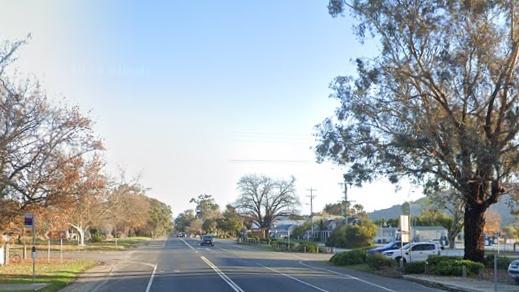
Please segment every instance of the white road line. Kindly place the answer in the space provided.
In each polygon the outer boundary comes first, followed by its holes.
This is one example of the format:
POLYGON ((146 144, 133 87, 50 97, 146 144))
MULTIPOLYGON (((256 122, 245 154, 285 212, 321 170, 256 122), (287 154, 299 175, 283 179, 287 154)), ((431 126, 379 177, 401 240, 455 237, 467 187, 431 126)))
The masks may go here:
MULTIPOLYGON (((199 257, 207 264, 236 292, 245 292, 241 288, 224 273, 215 265, 213 263, 203 256, 199 257)), ((198 253, 198 251, 183 239, 181 239, 184 243, 185 244, 197 253, 198 253)), ((148 292, 150 291, 145 291, 148 292)))
POLYGON ((281 272, 269 267, 265 266, 261 264, 258 264, 258 265, 263 267, 272 271, 280 274, 291 279, 308 286, 320 291, 324 292, 328 292, 328 291, 316 286, 309 283, 296 278, 292 276, 281 272))
POLYGON ((151 288, 152 283, 154 278, 157 267, 157 265, 155 265, 150 278, 146 288, 145 292, 149 292, 151 288))
POLYGON ((392 292, 396 292, 396 291, 365 280, 359 278, 348 274, 338 272, 324 268, 317 267, 308 265, 299 261, 299 264, 310 268, 313 269, 323 270, 334 274, 340 275, 349 279, 351 279, 359 281, 371 286, 379 288, 386 291, 392 292))
POLYGON ((206 258, 203 256, 199 257, 205 262, 222 278, 234 291, 239 292, 245 292, 234 282, 225 274, 215 265, 206 258))

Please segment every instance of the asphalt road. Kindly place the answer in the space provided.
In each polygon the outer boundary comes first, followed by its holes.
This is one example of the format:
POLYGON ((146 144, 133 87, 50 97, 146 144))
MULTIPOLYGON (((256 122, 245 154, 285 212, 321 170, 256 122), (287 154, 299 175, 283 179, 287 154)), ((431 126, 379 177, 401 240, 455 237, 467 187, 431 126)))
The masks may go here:
POLYGON ((201 247, 197 239, 185 239, 171 238, 166 241, 153 243, 133 251, 112 265, 107 275, 94 276, 88 280, 90 286, 77 286, 69 287, 76 291, 127 291, 150 292, 183 291, 232 291, 236 292, 247 291, 354 291, 358 292, 369 291, 438 291, 406 280, 389 278, 332 266, 324 262, 329 255, 285 253, 267 251, 247 246, 238 245, 231 241, 217 240, 214 247, 201 247))

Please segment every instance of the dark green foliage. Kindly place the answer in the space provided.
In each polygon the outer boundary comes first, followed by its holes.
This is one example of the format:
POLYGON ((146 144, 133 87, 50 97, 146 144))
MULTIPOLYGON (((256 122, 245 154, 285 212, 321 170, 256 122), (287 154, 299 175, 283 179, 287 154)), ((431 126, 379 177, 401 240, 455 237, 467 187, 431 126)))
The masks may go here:
POLYGON ((483 216, 486 210, 517 183, 519 148, 519 112, 517 106, 519 82, 519 39, 517 33, 517 14, 512 0, 474 1, 451 1, 329 0, 329 13, 334 17, 344 15, 354 20, 355 33, 362 40, 369 38, 380 44, 379 54, 369 58, 358 58, 356 74, 338 77, 331 82, 332 96, 338 99, 338 106, 334 116, 327 119, 319 126, 319 143, 315 148, 319 161, 330 160, 348 170, 344 175, 345 182, 359 185, 384 177, 394 184, 406 177, 430 193, 454 188, 454 194, 466 202, 464 226, 465 258, 480 262, 484 261, 484 248, 479 244, 485 223, 483 216))
POLYGON ((327 246, 339 247, 344 248, 356 248, 369 246, 372 242, 377 230, 377 226, 368 220, 362 220, 360 224, 354 225, 349 224, 340 226, 335 229, 331 234, 326 243, 327 246))
POLYGON ((429 260, 430 269, 431 273, 438 275, 447 276, 462 276, 463 272, 463 266, 466 266, 467 275, 477 275, 480 270, 484 268, 484 264, 476 262, 457 258, 447 257, 436 257, 432 260, 433 261, 429 260))
POLYGON ((421 274, 425 273, 425 269, 426 263, 422 261, 420 262, 416 262, 406 263, 404 266, 404 272, 407 274, 421 274))
POLYGON ((304 224, 297 226, 291 231, 291 237, 293 238, 302 239, 302 238, 304 234, 307 230, 311 230, 311 223, 310 221, 306 221, 304 224))
POLYGON ((339 266, 353 265, 362 264, 366 262, 366 251, 363 249, 356 249, 358 250, 354 250, 345 252, 337 253, 329 259, 332 264, 339 266))
POLYGON ((434 266, 438 264, 439 262, 449 260, 458 260, 463 258, 461 257, 443 256, 429 256, 427 260, 428 264, 432 266, 434 266))
POLYGON ((316 253, 317 252, 318 246, 316 243, 308 241, 305 241, 301 242, 297 245, 296 250, 300 252, 316 253))
POLYGON ((164 203, 158 200, 152 198, 148 198, 149 202, 150 202, 149 217, 146 230, 147 232, 151 233, 152 237, 163 236, 167 235, 171 232, 173 228, 172 219, 172 212, 171 207, 164 203))
MULTIPOLYGON (((513 259, 510 258, 505 256, 498 256, 497 259, 497 265, 498 269, 507 269, 509 265, 513 259)), ((494 255, 486 255, 484 263, 485 267, 492 268, 494 267, 494 255)))
POLYGON ((96 229, 92 229, 94 230, 91 230, 91 235, 90 242, 94 243, 101 242, 102 242, 104 238, 100 231, 96 229))
POLYGON ((393 263, 393 260, 379 253, 375 253, 377 254, 370 255, 366 255, 366 259, 365 260, 369 267, 376 270, 380 270, 387 267, 391 267, 393 263))

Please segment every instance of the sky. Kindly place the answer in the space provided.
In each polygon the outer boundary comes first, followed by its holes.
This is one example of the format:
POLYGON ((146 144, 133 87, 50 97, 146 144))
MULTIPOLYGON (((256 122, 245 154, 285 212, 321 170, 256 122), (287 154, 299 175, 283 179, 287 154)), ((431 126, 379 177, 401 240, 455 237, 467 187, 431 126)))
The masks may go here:
MULTIPOLYGON (((20 50, 15 64, 16 74, 39 80, 52 100, 78 106, 95 121, 95 130, 104 140, 107 149, 103 155, 107 162, 107 169, 114 176, 123 168, 127 177, 139 177, 141 184, 150 189, 148 194, 171 205, 175 214, 194 206, 188 200, 202 193, 211 194, 221 206, 234 202, 239 194, 236 184, 243 175, 256 174, 285 179, 294 176, 302 214, 310 213, 308 188, 315 189, 314 211, 321 210, 324 205, 342 199, 342 169, 328 162, 318 164, 312 147, 316 145, 315 126, 334 113, 337 102, 330 98, 329 84, 336 76, 354 74, 353 60, 358 57, 368 57, 377 54, 377 46, 369 42, 362 45, 352 32, 352 22, 347 18, 332 18, 327 12, 327 2, 311 0, 261 1, 106 1, 99 0, 77 1, 3 1, 0 13, 0 41, 24 39, 30 34, 27 44, 20 50)), ((405 185, 398 189, 384 180, 349 190, 349 199, 364 205, 367 210, 386 208, 422 196, 416 188, 405 185)))

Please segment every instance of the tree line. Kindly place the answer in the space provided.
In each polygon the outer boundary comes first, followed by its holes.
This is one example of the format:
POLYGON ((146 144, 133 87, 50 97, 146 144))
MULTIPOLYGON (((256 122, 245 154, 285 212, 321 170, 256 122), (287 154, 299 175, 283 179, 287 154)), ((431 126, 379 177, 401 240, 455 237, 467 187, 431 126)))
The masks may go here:
POLYGON ((187 210, 178 215, 175 221, 175 231, 184 232, 198 235, 208 233, 231 237, 239 236, 243 228, 259 230, 261 237, 269 237, 269 232, 274 222, 280 217, 294 215, 299 204, 295 191, 295 178, 286 179, 274 179, 266 176, 254 175, 248 175, 241 178, 237 184, 239 193, 238 199, 232 204, 227 205, 223 213, 215 202, 211 195, 203 194, 189 201, 195 204, 195 208, 187 210))
POLYGON ((146 195, 146 190, 137 183, 117 182, 106 173, 105 164, 101 157, 104 147, 101 139, 92 129, 93 121, 82 113, 77 106, 69 106, 63 101, 53 102, 38 82, 30 79, 20 80, 16 78, 12 66, 16 59, 19 48, 26 44, 26 40, 19 41, 4 41, 0 46, 0 230, 1 234, 19 237, 23 235, 23 213, 32 212, 36 217, 37 234, 44 237, 48 231, 74 230, 77 234, 79 243, 83 244, 91 230, 100 236, 116 236, 134 234, 142 234, 154 236, 167 234, 171 230, 172 216, 170 207, 163 203, 146 195))

